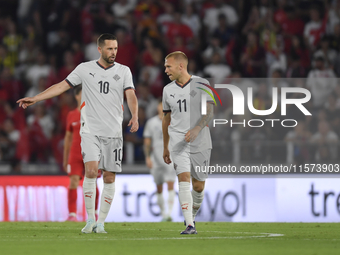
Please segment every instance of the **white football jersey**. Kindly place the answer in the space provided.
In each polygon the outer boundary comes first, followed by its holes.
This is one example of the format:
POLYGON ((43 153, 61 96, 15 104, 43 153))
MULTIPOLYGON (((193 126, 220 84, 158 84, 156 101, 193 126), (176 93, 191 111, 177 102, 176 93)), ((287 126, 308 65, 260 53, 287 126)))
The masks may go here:
POLYGON ((169 150, 179 152, 188 151, 192 153, 199 152, 212 148, 212 145, 209 127, 204 127, 200 132, 196 139, 191 143, 185 142, 185 134, 191 129, 197 125, 202 117, 201 112, 201 99, 202 93, 207 94, 207 102, 213 102, 209 95, 206 91, 213 95, 211 91, 205 84, 209 85, 209 82, 205 79, 195 76, 191 76, 191 78, 187 83, 182 86, 178 84, 174 81, 165 86, 163 90, 163 96, 162 100, 163 104, 163 112, 171 112, 171 122, 168 130, 170 138, 169 150))
POLYGON ((162 124, 162 120, 158 117, 160 116, 156 115, 148 120, 144 128, 143 137, 146 138, 151 138, 152 144, 151 142, 152 148, 151 158, 154 165, 153 167, 173 168, 172 167, 172 165, 168 165, 164 162, 163 157, 163 139, 162 124))
POLYGON ((69 85, 73 87, 82 84, 81 122, 80 134, 85 133, 89 133, 97 136, 110 137, 122 137, 123 106, 124 96, 124 91, 134 88, 131 71, 128 67, 116 62, 111 66, 107 68, 105 68, 96 61, 89 61, 78 65, 68 76, 66 79, 69 85))

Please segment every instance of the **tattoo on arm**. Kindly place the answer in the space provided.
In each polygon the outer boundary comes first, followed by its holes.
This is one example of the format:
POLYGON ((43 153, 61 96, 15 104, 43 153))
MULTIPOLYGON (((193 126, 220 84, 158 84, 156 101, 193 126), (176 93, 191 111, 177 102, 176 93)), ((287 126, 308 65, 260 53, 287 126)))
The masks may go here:
POLYGON ((168 113, 169 112, 164 112, 164 116, 166 116, 168 113))
POLYGON ((197 126, 201 127, 201 131, 205 126, 207 126, 210 121, 212 120, 214 115, 213 110, 213 105, 209 103, 207 103, 207 114, 202 116, 202 117, 199 121, 197 125, 197 126))

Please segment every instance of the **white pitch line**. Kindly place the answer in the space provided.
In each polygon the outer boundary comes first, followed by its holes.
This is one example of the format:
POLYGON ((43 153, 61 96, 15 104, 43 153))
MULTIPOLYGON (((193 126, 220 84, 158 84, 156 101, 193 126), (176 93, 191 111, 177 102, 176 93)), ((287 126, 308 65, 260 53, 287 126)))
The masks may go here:
MULTIPOLYGON (((143 241, 168 240, 187 240, 208 239, 237 239, 258 238, 262 238, 267 236, 249 236, 219 237, 199 237, 193 236, 191 237, 177 237, 157 238, 129 238, 125 239, 113 238, 105 238, 109 241, 143 241)), ((59 241, 66 241, 72 239, 72 241, 101 241, 103 238, 97 239, 90 239, 86 238, 86 239, 65 238, 64 239, 60 238, 39 239, 33 238, 32 238, 29 238, 25 239, 20 239, 20 241, 46 241, 50 240, 59 241)), ((1 239, 1 240, 0 244, 2 241, 15 241, 12 239, 1 239)))
MULTIPOLYGON (((241 239, 256 238, 277 237, 281 236, 280 237, 284 236, 283 234, 271 233, 251 233, 252 234, 256 234, 258 235, 244 236, 229 236, 223 237, 219 236, 211 237, 202 237, 196 236, 184 237, 186 236, 178 237, 161 237, 139 238, 129 238, 125 239, 119 238, 113 238, 106 236, 101 236, 101 239, 107 239, 111 241, 144 241, 151 240, 149 241, 160 240, 185 240, 189 239, 193 240, 202 239, 241 239)), ((31 237, 27 237, 23 239, 21 236, 21 241, 25 240, 34 241, 60 240, 64 241, 65 240, 69 240, 71 239, 79 241, 99 240, 100 239, 82 239, 71 237, 66 239, 64 238, 46 238, 44 239, 31 237)), ((251 232, 225 232, 219 231, 222 233, 249 233, 251 232)), ((2 238, 1 241, 13 241, 13 239, 6 239, 2 238)), ((17 236, 4 236, 6 237, 10 237, 12 238, 17 236)), ((177 231, 175 230, 167 230, 170 231, 177 231)), ((143 230, 145 229, 140 229, 143 230)), ((209 231, 212 232, 214 231, 209 231)))
MULTIPOLYGON (((265 233, 247 232, 241 232, 223 231, 206 231, 204 230, 201 232, 206 233, 204 232, 215 233, 221 233, 238 234, 256 234, 267 235, 267 237, 275 237, 284 236, 284 234, 270 233, 265 233)), ((145 230, 163 231, 173 231, 177 232, 179 230, 174 230, 152 229, 141 229, 127 228, 127 230, 138 230, 136 231, 145 230)))

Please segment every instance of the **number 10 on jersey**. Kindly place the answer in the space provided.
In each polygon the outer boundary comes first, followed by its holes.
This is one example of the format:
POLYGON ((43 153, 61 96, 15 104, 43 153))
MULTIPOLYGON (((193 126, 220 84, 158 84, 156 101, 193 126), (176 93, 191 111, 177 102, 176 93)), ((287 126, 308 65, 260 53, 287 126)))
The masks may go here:
POLYGON ((108 94, 109 90, 109 82, 98 81, 100 82, 98 82, 100 85, 100 93, 108 94))

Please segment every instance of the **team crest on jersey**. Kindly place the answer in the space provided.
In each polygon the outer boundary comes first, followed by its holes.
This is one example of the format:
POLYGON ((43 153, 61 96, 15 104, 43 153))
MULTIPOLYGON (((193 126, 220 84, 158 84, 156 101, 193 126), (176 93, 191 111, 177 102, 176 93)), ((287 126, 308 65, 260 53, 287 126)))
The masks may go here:
POLYGON ((114 79, 117 81, 121 78, 120 77, 117 73, 113 78, 114 79))
POLYGON ((193 97, 195 97, 197 94, 197 92, 193 90, 190 92, 190 96, 193 97))
POLYGON ((174 169, 177 170, 177 165, 178 164, 174 163, 174 169))

